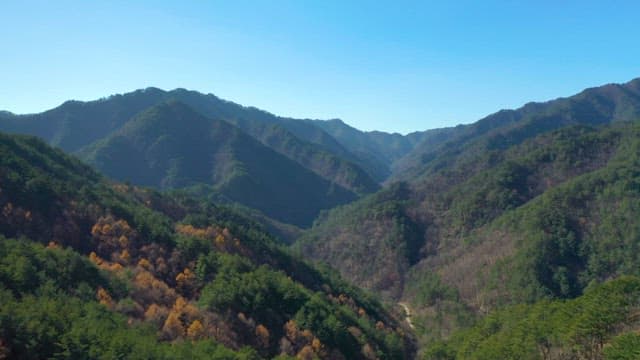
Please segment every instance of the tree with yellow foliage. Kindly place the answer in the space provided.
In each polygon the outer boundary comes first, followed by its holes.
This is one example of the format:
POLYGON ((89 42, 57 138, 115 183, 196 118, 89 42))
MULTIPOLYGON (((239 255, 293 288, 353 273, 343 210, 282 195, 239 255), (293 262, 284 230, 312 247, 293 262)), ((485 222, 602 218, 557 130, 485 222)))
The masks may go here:
POLYGON ((269 346, 269 340, 270 334, 268 330, 264 325, 260 324, 256 327, 256 328, 255 332, 258 345, 263 348, 268 348, 269 346))
POLYGON ((167 308, 153 303, 147 309, 144 314, 145 320, 151 322, 159 328, 165 321, 167 317, 169 312, 167 308))
POLYGON ((136 265, 148 271, 152 271, 153 269, 153 265, 145 258, 141 258, 136 265))
POLYGON ((305 345, 296 356, 297 359, 306 360, 313 360, 318 358, 311 345, 305 345))
POLYGON ((113 300, 109 293, 103 288, 99 287, 97 291, 97 298, 99 302, 109 308, 113 308, 114 304, 113 300))
POLYGON ((164 305, 168 307, 173 305, 177 297, 175 290, 171 288, 164 282, 158 279, 149 272, 138 268, 133 279, 133 289, 132 293, 134 298, 138 301, 146 305, 154 303, 164 305))
POLYGON ((193 340, 197 340, 202 338, 205 334, 205 328, 201 322, 202 321, 195 319, 190 325, 187 329, 187 337, 193 340))
POLYGON ((178 291, 186 296, 190 296, 196 287, 196 276, 190 268, 186 268, 175 277, 176 282, 176 287, 178 291))
POLYGON ((320 340, 316 337, 314 337, 311 344, 312 347, 316 353, 320 353, 320 352, 323 348, 323 346, 320 340))
POLYGON ((179 318, 179 314, 175 312, 170 312, 167 318, 164 323, 162 330, 164 337, 168 339, 173 340, 180 338, 184 335, 185 330, 183 325, 179 318))
POLYGON ((115 254, 117 258, 119 253, 124 250, 131 252, 133 249, 133 243, 137 237, 137 233, 125 220, 121 219, 116 220, 113 216, 107 216, 105 217, 100 217, 91 230, 91 234, 94 240, 97 244, 98 253, 105 257, 108 255, 115 254))
POLYGON ((89 257, 90 261, 97 265, 101 265, 103 261, 96 253, 92 251, 89 255, 89 257))
POLYGON ((300 332, 295 321, 295 320, 292 319, 285 323, 284 328, 286 337, 294 344, 296 343, 300 335, 300 332))
POLYGON ((122 250, 119 256, 119 259, 122 264, 127 265, 131 260, 131 256, 128 250, 127 249, 123 249, 125 250, 122 250))

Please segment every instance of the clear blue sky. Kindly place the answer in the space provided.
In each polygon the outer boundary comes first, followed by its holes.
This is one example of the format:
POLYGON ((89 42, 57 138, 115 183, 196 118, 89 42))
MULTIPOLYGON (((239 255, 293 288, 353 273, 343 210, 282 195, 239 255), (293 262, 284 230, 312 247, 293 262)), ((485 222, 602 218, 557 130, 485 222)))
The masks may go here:
POLYGON ((540 101, 573 94, 584 88, 611 82, 624 82, 640 76, 640 6, 638 1, 388 1, 223 1, 53 1, 3 0, 0 5, 0 108, 18 113, 37 112, 57 106, 66 99, 88 100, 150 86, 170 89, 181 87, 214 94, 242 104, 255 106, 283 116, 318 118, 339 118, 360 129, 405 132, 472 122, 499 109, 518 107, 529 101, 540 101))

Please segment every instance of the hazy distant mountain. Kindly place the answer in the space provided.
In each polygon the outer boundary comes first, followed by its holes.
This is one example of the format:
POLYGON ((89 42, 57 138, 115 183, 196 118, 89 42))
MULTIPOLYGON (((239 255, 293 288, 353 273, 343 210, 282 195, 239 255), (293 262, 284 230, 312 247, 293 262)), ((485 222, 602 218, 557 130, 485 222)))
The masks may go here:
POLYGON ((394 166, 394 180, 411 179, 438 169, 444 158, 459 158, 464 153, 481 152, 502 149, 521 142, 538 134, 570 125, 581 124, 595 125, 613 122, 634 120, 640 117, 640 79, 636 79, 625 84, 610 84, 585 90, 578 94, 567 98, 562 98, 542 103, 530 103, 516 110, 503 110, 488 116, 470 125, 461 125, 454 128, 442 129, 444 136, 437 140, 427 137, 394 166))
POLYGON ((426 132, 414 132, 405 136, 395 133, 391 134, 378 131, 363 132, 348 125, 338 119, 325 121, 321 120, 306 120, 310 123, 323 129, 337 140, 344 147, 368 164, 367 168, 371 169, 375 177, 381 182, 391 175, 394 162, 412 150, 422 139, 426 132))
POLYGON ((306 167, 327 179, 360 194, 369 193, 380 188, 377 182, 369 175, 371 171, 357 157, 350 153, 332 137, 321 129, 299 120, 279 117, 262 110, 251 107, 246 107, 220 99, 213 95, 180 89, 165 93, 167 97, 179 100, 205 115, 209 117, 224 120, 235 125, 264 144, 306 167))
POLYGON ((235 125, 267 146, 306 167, 317 174, 354 192, 362 194, 377 190, 380 186, 368 174, 368 170, 362 168, 354 162, 358 159, 349 153, 330 136, 319 128, 297 120, 277 117, 264 111, 239 105, 216 97, 182 89, 166 91, 155 88, 149 88, 121 95, 116 95, 90 102, 69 101, 56 108, 39 114, 15 115, 8 113, 0 114, 0 129, 8 132, 28 134, 39 136, 51 144, 70 152, 75 152, 96 141, 105 137, 122 126, 135 115, 152 106, 167 100, 178 100, 190 106, 207 117, 226 121, 235 125))
MULTIPOLYGON (((16 115, 8 112, 0 112, 0 130, 35 135, 69 152, 80 154, 111 176, 141 184, 164 188, 190 186, 199 183, 211 185, 225 198, 257 209, 278 220, 301 225, 309 224, 319 210, 352 200, 357 196, 379 190, 379 183, 369 174, 375 172, 368 163, 344 148, 337 140, 317 126, 305 121, 278 117, 261 110, 243 106, 208 95, 182 89, 167 92, 153 87, 121 95, 116 95, 90 102, 68 101, 56 108, 39 114, 16 115), (205 118, 188 115, 184 127, 176 127, 164 134, 156 134, 150 126, 141 125, 151 120, 141 120, 141 115, 150 108, 168 101, 179 101, 205 118), (202 137, 204 118, 210 119, 218 127, 215 141, 221 142, 215 147, 203 140, 195 141, 202 137), (239 169, 248 164, 252 164, 247 172, 239 169), (225 146, 234 150, 223 155, 225 146)), ((170 120, 164 119, 166 126, 170 120)))
POLYGON ((164 100, 161 92, 152 90, 147 91, 138 91, 124 95, 118 95, 90 102, 68 101, 53 109, 37 114, 0 116, 0 129, 7 132, 27 134, 39 136, 52 145, 57 146, 68 152, 74 152, 95 141, 102 138, 120 127, 134 115, 147 108, 164 100))
POLYGON ((210 184, 215 191, 229 199, 259 210, 279 220, 303 226, 309 224, 321 209, 326 209, 355 199, 356 195, 336 184, 331 183, 297 163, 265 146, 229 123, 219 120, 211 120, 178 101, 173 100, 152 107, 135 116, 117 131, 81 151, 79 155, 106 175, 119 180, 162 189, 179 188, 200 184, 210 184))

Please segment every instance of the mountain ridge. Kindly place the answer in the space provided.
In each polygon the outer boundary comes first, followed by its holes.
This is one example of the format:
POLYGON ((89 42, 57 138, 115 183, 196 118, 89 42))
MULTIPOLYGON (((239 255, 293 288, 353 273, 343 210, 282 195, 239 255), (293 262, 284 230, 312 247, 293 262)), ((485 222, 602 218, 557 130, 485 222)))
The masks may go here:
POLYGON ((180 188, 201 184, 212 185, 216 191, 230 199, 257 209, 277 219, 297 225, 307 225, 320 210, 355 199, 356 195, 345 189, 331 183, 286 157, 266 147, 234 126, 224 121, 208 119, 177 100, 171 100, 150 108, 137 115, 101 142, 84 150, 81 154, 84 159, 109 176, 119 180, 128 180, 133 183, 163 189, 180 188))
POLYGON ((527 137, 543 132, 574 124, 594 124, 630 120, 640 117, 640 77, 622 84, 612 83, 586 89, 572 96, 558 98, 543 102, 530 102, 519 108, 510 110, 505 109, 489 115, 473 123, 454 127, 439 129, 449 133, 443 141, 430 142, 424 141, 416 147, 402 159, 395 164, 395 174, 390 181, 422 176, 421 168, 427 167, 431 159, 441 155, 449 149, 458 148, 464 144, 488 134, 493 135, 496 140, 518 142, 527 137), (510 129, 509 123, 516 127, 510 129), (498 139, 501 135, 505 139, 498 139))
MULTIPOLYGON (((300 138, 284 126, 285 123, 299 123, 296 127, 304 126, 303 122, 291 119, 281 118, 259 109, 240 105, 219 98, 211 94, 205 95, 179 88, 171 91, 166 91, 153 87, 122 94, 118 94, 88 102, 68 101, 53 109, 37 114, 6 116, 0 119, 0 129, 8 132, 35 135, 46 139, 50 144, 62 147, 65 151, 75 152, 115 131, 140 112, 154 105, 170 99, 180 100, 206 116, 228 121, 270 147, 331 181, 337 182, 353 191, 361 194, 377 190, 379 186, 376 181, 370 178, 367 172, 354 163, 354 157, 349 154, 328 135, 318 128, 314 127, 306 132, 317 135, 300 138)), ((297 135, 306 133, 298 130, 297 135)))

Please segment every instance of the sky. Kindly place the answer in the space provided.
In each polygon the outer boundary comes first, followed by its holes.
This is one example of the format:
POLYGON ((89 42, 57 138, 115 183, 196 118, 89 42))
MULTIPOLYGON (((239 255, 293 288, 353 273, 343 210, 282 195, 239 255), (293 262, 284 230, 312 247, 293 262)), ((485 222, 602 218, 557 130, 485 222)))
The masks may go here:
POLYGON ((165 89, 184 88, 212 94, 244 105, 257 107, 282 116, 325 119, 339 118, 358 129, 405 133, 472 122, 503 108, 517 108, 530 101, 544 101, 576 93, 585 88, 614 82, 619 84, 640 76, 639 16, 640 1, 352 1, 336 0, 260 1, 150 1, 57 1, 1 0, 0 5, 0 108, 16 113, 32 113, 50 109, 69 99, 90 100, 152 86, 165 89))

